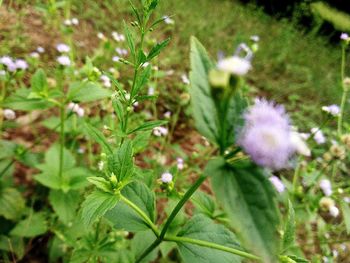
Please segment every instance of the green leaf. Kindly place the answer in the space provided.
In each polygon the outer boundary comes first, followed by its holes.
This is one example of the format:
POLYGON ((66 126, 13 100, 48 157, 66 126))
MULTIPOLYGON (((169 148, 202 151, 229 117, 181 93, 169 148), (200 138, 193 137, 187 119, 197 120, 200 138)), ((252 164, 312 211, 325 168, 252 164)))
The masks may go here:
POLYGON ((88 177, 87 180, 91 183, 93 184, 99 189, 106 192, 111 192, 113 190, 111 186, 111 183, 102 177, 88 177))
POLYGON ((350 234, 350 209, 348 204, 344 202, 341 202, 341 206, 342 212, 344 219, 345 224, 347 233, 350 234))
MULTIPOLYGON (((178 236, 211 242, 228 247, 242 250, 237 242, 234 234, 222 225, 216 224, 210 219, 202 215, 196 215, 190 219, 179 233, 178 236)), ((184 242, 177 242, 181 256, 185 263, 207 263, 218 262, 219 258, 221 263, 229 263, 242 262, 239 256, 226 252, 193 244, 184 242)))
POLYGON ((31 80, 31 87, 33 91, 37 93, 41 93, 45 91, 47 91, 48 86, 47 79, 45 73, 42 69, 38 69, 32 77, 31 80))
POLYGON ((109 90, 101 87, 99 84, 91 82, 76 82, 71 84, 69 88, 68 95, 67 95, 69 100, 77 102, 84 102, 95 101, 109 97, 112 95, 112 91, 109 90))
POLYGON ((126 140, 121 146, 121 147, 116 149, 112 155, 108 156, 108 169, 110 173, 114 173, 118 180, 118 182, 124 181, 130 178, 133 174, 134 170, 133 157, 133 153, 132 144, 130 140, 126 140))
POLYGON ((58 190, 51 190, 49 195, 49 199, 50 203, 51 204, 53 209, 63 223, 67 225, 72 222, 76 215, 76 211, 79 204, 80 199, 80 195, 79 192, 75 191, 70 191, 66 193, 62 191, 58 190))
POLYGON ((196 38, 192 37, 191 42, 191 70, 190 74, 191 84, 190 93, 194 119, 197 130, 208 139, 213 142, 218 142, 219 134, 217 112, 216 107, 211 95, 211 90, 208 78, 208 73, 214 66, 213 62, 210 59, 205 49, 196 38))
POLYGON ((286 251, 291 245, 293 245, 295 238, 295 227, 296 229, 295 222, 295 215, 293 207, 291 202, 289 200, 289 207, 288 218, 285 226, 282 243, 282 252, 286 251))
POLYGON ((149 131, 145 131, 147 132, 140 132, 133 138, 132 142, 133 146, 133 150, 134 154, 140 153, 141 152, 147 147, 149 143, 149 139, 151 135, 151 132, 149 131))
POLYGON ((309 263, 310 261, 303 258, 301 258, 297 256, 291 255, 286 256, 288 257, 296 263, 309 263))
POLYGON ((207 194, 203 192, 199 191, 198 191, 193 195, 192 200, 195 206, 199 211, 200 212, 210 217, 214 217, 215 209, 216 211, 216 206, 214 200, 207 194))
POLYGON ((22 88, 20 88, 8 97, 6 99, 2 105, 3 108, 10 108, 15 110, 19 110, 28 111, 39 109, 46 109, 52 107, 54 104, 42 99, 32 99, 28 98, 28 97, 30 93, 30 89, 22 88))
POLYGON ((15 220, 19 218, 22 214, 25 207, 25 203, 24 199, 21 194, 17 189, 13 188, 7 188, 1 189, 0 187, 0 215, 10 220, 15 220))
POLYGON ((102 147, 104 151, 110 154, 113 153, 112 149, 109 142, 107 140, 101 131, 100 131, 91 125, 87 123, 86 122, 85 127, 87 132, 90 137, 98 143, 102 147))
MULTIPOLYGON (((133 232, 145 230, 150 229, 144 222, 142 218, 131 208, 123 202, 119 202, 115 207, 106 213, 105 217, 113 224, 115 228, 133 232)), ((146 185, 138 181, 134 181, 123 188, 121 193, 124 197, 128 199, 136 205, 154 222, 155 218, 155 196, 146 185)))
POLYGON ((124 111, 122 103, 117 99, 113 99, 112 101, 112 105, 117 116, 118 120, 120 123, 121 127, 125 126, 124 125, 124 111))
POLYGON ((114 194, 105 192, 98 190, 96 190, 89 194, 85 200, 82 204, 82 219, 84 223, 86 226, 90 226, 94 221, 101 217, 109 210, 116 206, 116 205, 120 199, 119 195, 114 194))
POLYGON ((47 230, 47 224, 46 219, 43 213, 35 213, 30 215, 25 219, 19 222, 18 223, 15 227, 10 233, 10 234, 14 236, 27 237, 33 237, 44 234, 47 230))
POLYGON ((0 250, 2 250, 12 253, 10 254, 14 253, 17 257, 17 260, 21 260, 25 253, 25 245, 23 239, 23 238, 15 236, 16 237, 11 237, 0 235, 0 250))
POLYGON ((167 121, 162 120, 158 120, 156 121, 149 121, 142 124, 138 127, 128 132, 128 134, 131 134, 135 132, 142 131, 147 131, 151 130, 156 127, 167 124, 167 121))
MULTIPOLYGON (((155 241, 156 237, 152 231, 148 229, 149 230, 143 231, 139 231, 141 232, 136 233, 131 243, 131 249, 136 258, 139 258, 143 252, 147 249, 147 247, 155 241)), ((144 258, 140 263, 146 263, 153 262, 157 259, 159 248, 158 246, 156 249, 155 249, 144 258)), ((130 262, 134 262, 137 260, 132 260, 134 261, 130 261, 130 262)))
POLYGON ((147 61, 149 61, 151 60, 160 54, 161 51, 169 44, 170 40, 170 38, 167 38, 167 39, 161 42, 156 44, 150 51, 147 57, 147 61))
POLYGON ((151 65, 150 65, 146 67, 146 68, 138 78, 135 85, 134 89, 132 90, 131 97, 134 98, 139 92, 147 83, 151 75, 152 69, 151 65))
POLYGON ((226 164, 224 159, 220 158, 212 161, 208 163, 205 173, 211 176, 212 180, 213 189, 219 203, 221 203, 229 218, 232 226, 243 240, 246 247, 263 258, 263 262, 271 263, 276 262, 276 258, 279 248, 279 243, 278 230, 280 222, 279 214, 275 198, 275 192, 270 182, 261 169, 250 163, 245 166, 236 167, 232 165, 226 164))
POLYGON ((125 22, 124 20, 123 23, 124 31, 128 45, 129 48, 132 56, 135 57, 135 45, 132 34, 131 33, 126 23, 125 22))

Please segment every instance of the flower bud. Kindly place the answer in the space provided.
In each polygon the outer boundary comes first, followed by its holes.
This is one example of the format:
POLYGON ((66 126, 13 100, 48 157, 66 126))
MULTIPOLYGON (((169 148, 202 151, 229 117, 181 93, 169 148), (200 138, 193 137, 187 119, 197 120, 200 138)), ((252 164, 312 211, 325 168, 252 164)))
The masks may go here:
POLYGON ((341 160, 345 159, 346 155, 345 154, 346 152, 344 147, 337 145, 332 145, 330 149, 330 153, 336 158, 341 160))
POLYGON ((320 205, 321 210, 326 211, 328 211, 331 207, 335 206, 335 204, 334 200, 328 197, 322 197, 319 202, 319 207, 320 205))
POLYGON ((330 162, 333 158, 332 155, 328 152, 327 152, 323 154, 323 158, 326 162, 330 162))
POLYGON ((346 146, 346 147, 350 148, 350 134, 346 134, 342 136, 341 137, 341 142, 345 144, 346 146))

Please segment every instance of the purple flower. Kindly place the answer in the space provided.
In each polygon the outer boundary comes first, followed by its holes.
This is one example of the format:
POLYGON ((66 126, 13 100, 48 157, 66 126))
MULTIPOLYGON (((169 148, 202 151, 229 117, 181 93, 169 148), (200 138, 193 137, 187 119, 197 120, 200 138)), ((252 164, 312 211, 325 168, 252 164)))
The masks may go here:
POLYGON ((341 40, 345 40, 345 41, 350 39, 349 35, 346 33, 342 33, 340 37, 341 40))
POLYGON ((285 188, 285 186, 281 180, 276 176, 271 176, 269 179, 270 181, 273 185, 277 191, 277 192, 281 193, 284 192, 285 188))
POLYGON ((16 68, 19 69, 24 70, 28 68, 28 64, 25 60, 21 59, 17 59, 15 62, 16 68))
POLYGON ((60 53, 68 53, 70 51, 70 47, 68 45, 61 43, 57 45, 56 48, 60 53))
POLYGON ((324 144, 326 141, 326 139, 322 131, 318 128, 312 128, 311 131, 313 135, 313 137, 317 144, 324 144))
POLYGON ((70 58, 67 56, 59 56, 57 59, 58 63, 62 65, 63 66, 70 66, 71 64, 70 58))
POLYGON ((258 99, 255 103, 244 115, 245 120, 245 124, 239 138, 238 143, 251 158, 257 164, 273 170, 278 170, 287 167, 291 156, 293 155, 296 149, 292 141, 292 131, 289 123, 289 119, 285 112, 284 108, 262 99, 258 99))
POLYGON ((340 107, 338 105, 334 104, 333 105, 325 106, 322 107, 322 110, 334 116, 339 116, 340 112, 340 107))
POLYGON ((172 173, 171 175, 169 172, 166 172, 162 174, 161 177, 161 182, 166 183, 170 183, 173 179, 172 173))

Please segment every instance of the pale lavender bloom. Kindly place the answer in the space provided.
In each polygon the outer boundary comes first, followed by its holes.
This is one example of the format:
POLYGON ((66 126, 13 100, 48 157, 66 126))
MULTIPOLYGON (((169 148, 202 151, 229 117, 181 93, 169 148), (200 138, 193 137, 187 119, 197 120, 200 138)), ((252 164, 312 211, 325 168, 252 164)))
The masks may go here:
POLYGON ((168 119, 170 118, 172 113, 169 111, 168 111, 164 113, 164 117, 168 119))
POLYGON ((163 16, 163 19, 166 24, 173 24, 176 22, 168 16, 163 16))
POLYGON ((332 187, 331 182, 327 179, 322 179, 319 184, 319 185, 325 196, 331 196, 332 194, 332 187))
POLYGON ((111 59, 115 62, 119 62, 121 58, 119 56, 115 56, 111 59))
POLYGON ((349 40, 350 38, 348 34, 346 33, 342 33, 340 37, 341 40, 349 40))
POLYGON ((260 38, 258 35, 253 35, 249 38, 254 42, 259 42, 260 38))
POLYGON ((172 174, 168 172, 166 172, 162 174, 161 177, 161 181, 164 183, 168 183, 172 182, 173 178, 172 174))
POLYGON ((10 62, 12 63, 9 63, 5 66, 7 66, 7 70, 10 72, 13 72, 17 70, 17 67, 15 62, 10 62))
POLYGON ((239 138, 238 143, 244 150, 247 154, 251 156, 252 160, 259 165, 269 168, 273 170, 278 170, 287 167, 291 156, 295 153, 295 148, 291 139, 291 128, 289 124, 289 120, 282 106, 276 106, 272 103, 258 99, 255 104, 244 115, 245 121, 245 125, 239 138))
POLYGON ((340 112, 340 107, 338 105, 334 104, 333 105, 325 106, 322 107, 322 110, 334 116, 339 116, 340 112))
POLYGON ((67 109, 75 113, 80 117, 83 117, 85 112, 84 109, 79 106, 79 104, 71 102, 71 103, 68 104, 67 109))
POLYGON ((40 45, 37 49, 38 52, 40 53, 44 53, 45 51, 46 50, 42 47, 40 45))
POLYGON ((40 56, 38 52, 31 52, 30 55, 32 58, 39 58, 39 56, 40 56))
POLYGON ((104 86, 108 88, 112 87, 111 86, 111 82, 108 76, 104 75, 103 74, 100 78, 103 83, 104 86))
POLYGON ((112 32, 112 36, 117 42, 121 42, 125 41, 125 36, 122 34, 120 34, 116 32, 112 32))
POLYGON ((186 74, 183 74, 181 77, 183 83, 187 85, 191 84, 190 83, 190 81, 186 74))
POLYGON ((128 55, 128 51, 126 49, 120 48, 116 48, 115 50, 120 56, 124 56, 128 55))
POLYGON ((158 137, 162 136, 166 136, 168 133, 168 129, 164 127, 158 126, 160 127, 155 127, 153 130, 153 134, 158 137))
POLYGON ((4 56, 0 58, 0 63, 5 65, 8 66, 9 64, 13 64, 13 59, 11 57, 7 56, 4 56))
POLYGON ((58 63, 64 66, 70 66, 71 64, 70 58, 67 56, 66 56, 62 55, 64 56, 59 56, 57 59, 58 63))
POLYGON ((13 110, 9 109, 4 109, 3 113, 5 118, 5 119, 10 120, 14 120, 16 118, 16 114, 13 110))
POLYGON ((326 141, 326 139, 322 131, 318 128, 312 128, 311 131, 314 136, 315 137, 313 137, 317 144, 324 144, 326 141))
POLYGON ((17 59, 15 62, 16 67, 17 69, 26 70, 28 68, 28 64, 25 60, 21 59, 17 59))
POLYGON ((277 191, 277 192, 281 193, 284 192, 285 188, 285 186, 281 180, 276 176, 271 176, 269 179, 270 181, 273 185, 277 191))
POLYGON ((68 45, 61 43, 57 45, 56 48, 60 53, 66 53, 70 51, 70 47, 68 45))
POLYGON ((176 157, 177 165, 178 170, 183 170, 184 166, 184 160, 182 158, 178 157, 177 159, 176 157))
POLYGON ((154 87, 149 87, 148 90, 148 94, 149 96, 153 96, 155 94, 155 90, 154 87))

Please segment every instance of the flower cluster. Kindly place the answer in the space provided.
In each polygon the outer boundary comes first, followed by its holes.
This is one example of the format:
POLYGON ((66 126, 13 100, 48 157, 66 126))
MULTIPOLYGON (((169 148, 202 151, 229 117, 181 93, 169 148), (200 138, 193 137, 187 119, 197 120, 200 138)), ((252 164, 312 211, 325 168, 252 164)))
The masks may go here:
POLYGON ((75 113, 80 117, 83 117, 85 112, 83 108, 79 106, 79 104, 71 102, 72 103, 69 103, 67 108, 69 108, 67 109, 75 113))
POLYGON ((28 68, 28 64, 25 60, 21 59, 14 59, 8 56, 4 56, 0 58, 0 64, 3 64, 9 72, 14 72, 18 70, 25 70, 28 68))

